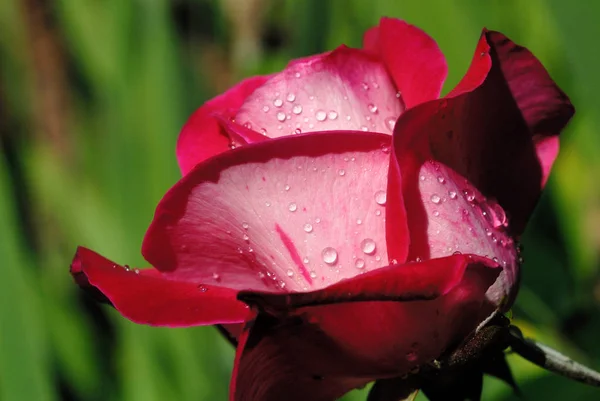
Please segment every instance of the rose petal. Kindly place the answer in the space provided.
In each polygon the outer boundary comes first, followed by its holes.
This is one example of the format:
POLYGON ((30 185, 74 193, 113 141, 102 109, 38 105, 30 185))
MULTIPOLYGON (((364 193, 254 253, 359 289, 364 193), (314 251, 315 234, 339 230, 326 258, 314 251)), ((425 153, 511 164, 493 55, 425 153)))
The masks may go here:
POLYGON ((429 117, 429 121, 421 130, 429 136, 433 156, 458 172, 476 186, 485 196, 497 199, 511 217, 510 232, 517 236, 521 233, 537 201, 558 150, 557 136, 573 114, 573 108, 566 96, 553 82, 538 60, 528 51, 510 41, 499 33, 484 31, 468 73, 448 97, 422 109, 418 112, 429 117))
POLYGON ((200 162, 219 153, 229 150, 231 140, 221 129, 214 117, 215 113, 227 118, 234 117, 240 107, 248 96, 258 87, 268 80, 269 76, 258 76, 243 81, 226 92, 208 101, 193 114, 183 128, 178 138, 176 154, 181 171, 184 175, 200 162))
MULTIPOLYGON (((343 302, 390 301, 418 301, 431 300, 446 294, 453 289, 462 281, 465 271, 469 265, 479 263, 484 266, 496 266, 489 259, 470 255, 455 255, 447 257, 434 259, 419 263, 410 263, 403 265, 392 265, 374 270, 361 275, 346 279, 319 290, 308 292, 281 294, 249 291, 242 291, 237 295, 239 299, 250 305, 256 306, 273 313, 284 313, 297 308, 343 302)), ((490 272, 491 276, 496 276, 500 271, 490 272)))
POLYGON ((261 314, 256 320, 248 323, 240 339, 230 387, 230 401, 278 401, 282 400, 297 401, 328 401, 336 399, 351 389, 365 385, 369 382, 370 378, 355 378, 342 376, 347 365, 352 362, 337 346, 335 342, 322 333, 317 327, 305 324, 299 319, 276 320, 261 314))
POLYGON ((397 97, 397 91, 383 64, 367 52, 342 46, 332 52, 293 62, 282 72, 276 75, 252 94, 240 109, 236 117, 236 122, 250 125, 253 129, 272 137, 317 131, 346 130, 359 130, 391 134, 395 121, 404 108, 401 98, 397 97))
POLYGON ((378 27, 369 29, 364 37, 363 47, 378 54, 383 61, 397 88, 402 93, 402 97, 407 108, 413 107, 418 104, 438 98, 447 74, 447 67, 445 59, 439 48, 433 39, 420 29, 401 20, 392 18, 382 18, 378 27))
POLYGON ((409 260, 438 258, 455 254, 468 253, 487 257, 502 265, 504 269, 496 285, 491 288, 487 298, 497 305, 505 305, 507 296, 512 300, 516 292, 519 273, 518 257, 514 242, 508 230, 508 220, 502 207, 492 199, 486 199, 470 181, 454 171, 444 164, 434 161, 428 146, 428 134, 437 134, 429 124, 429 115, 425 111, 432 112, 430 103, 413 109, 399 120, 394 140, 390 171, 400 171, 401 181, 390 175, 390 210, 395 210, 395 204, 403 203, 406 216, 389 214, 387 219, 388 241, 392 240, 396 227, 396 222, 405 218, 408 224, 410 235, 409 260))
POLYGON ((159 326, 180 327, 242 322, 248 314, 248 308, 242 303, 236 300, 236 291, 212 285, 200 285, 169 280, 154 269, 127 269, 86 248, 79 247, 71 266, 71 272, 77 283, 87 289, 102 293, 123 316, 136 323, 159 326))
MULTIPOLYGON (((493 307, 486 303, 484 293, 497 277, 498 269, 488 260, 481 258, 475 262, 467 256, 462 255, 420 264, 420 270, 409 266, 397 266, 392 269, 381 269, 385 276, 374 279, 377 272, 340 282, 338 286, 346 284, 355 295, 353 299, 344 294, 341 287, 332 286, 311 294, 320 305, 295 309, 294 303, 305 294, 279 295, 279 301, 270 296, 261 300, 270 302, 270 310, 278 310, 289 299, 292 303, 285 314, 277 317, 261 314, 250 330, 248 341, 238 349, 236 376, 234 376, 235 400, 279 400, 287 389, 292 399, 330 400, 359 385, 377 378, 404 374, 413 368, 438 357, 447 348, 455 345, 489 314, 493 307), (422 298, 431 297, 431 287, 413 278, 415 273, 426 281, 433 277, 427 271, 429 266, 449 279, 436 283, 441 286, 434 292, 446 294, 430 301, 394 302, 366 301, 364 294, 383 294, 382 299, 396 290, 393 299, 414 299, 416 291, 423 290, 422 298), (401 279, 405 279, 413 284, 406 295, 401 293, 407 289, 401 279), (443 273, 442 263, 450 270, 451 274, 443 273)), ((302 300, 299 305, 308 304, 302 300)))
POLYGON ((143 245, 143 253, 150 262, 170 278, 201 283, 218 283, 232 288, 274 291, 320 288, 338 281, 388 264, 385 242, 385 191, 389 153, 389 135, 354 132, 332 132, 282 138, 245 146, 220 155, 204 162, 180 181, 161 201, 143 245))

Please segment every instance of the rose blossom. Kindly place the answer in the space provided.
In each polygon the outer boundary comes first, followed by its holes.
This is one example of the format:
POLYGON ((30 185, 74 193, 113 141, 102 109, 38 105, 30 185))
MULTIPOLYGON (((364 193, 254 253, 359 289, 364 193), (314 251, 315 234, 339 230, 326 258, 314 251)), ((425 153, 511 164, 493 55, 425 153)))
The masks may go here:
POLYGON ((248 79, 201 107, 185 126, 178 141, 177 155, 184 177, 162 198, 141 250, 154 269, 126 270, 88 249, 78 248, 71 270, 80 285, 106 297, 123 316, 137 323, 165 326, 225 324, 239 341, 231 388, 232 401, 332 400, 373 380, 402 376, 452 350, 495 311, 505 312, 511 305, 518 289, 519 257, 515 243, 535 205, 558 152, 558 134, 574 113, 571 104, 531 53, 498 33, 484 30, 469 69, 462 81, 444 99, 438 99, 446 74, 446 63, 435 42, 420 30, 399 20, 386 19, 366 33, 363 49, 340 48, 327 53, 292 61, 282 73, 248 79))

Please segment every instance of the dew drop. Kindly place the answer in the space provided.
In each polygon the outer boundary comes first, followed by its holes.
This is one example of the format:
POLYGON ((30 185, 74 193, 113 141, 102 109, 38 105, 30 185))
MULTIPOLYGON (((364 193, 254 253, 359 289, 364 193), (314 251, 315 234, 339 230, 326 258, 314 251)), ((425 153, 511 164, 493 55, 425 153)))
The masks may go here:
POLYGON ((310 277, 314 279, 315 278, 317 277, 317 273, 314 271, 310 271, 310 274, 309 272, 310 277))
POLYGON ((284 112, 280 111, 281 112, 278 112, 276 116, 278 121, 282 122, 285 121, 286 117, 286 114, 284 112))
POLYGON ((449 191, 449 195, 450 199, 456 199, 457 197, 457 192, 455 191, 449 191))
POLYGON ((136 268, 134 270, 135 275, 136 274, 140 274, 140 270, 136 268))
POLYGON ((308 223, 306 223, 303 228, 306 233, 311 233, 313 231, 313 227, 312 224, 308 223))
POLYGON ((340 176, 344 176, 346 172, 345 171, 344 169, 340 169, 339 168, 338 173, 340 176))
POLYGON ((433 216, 438 217, 440 214, 440 212, 436 210, 436 211, 433 212, 433 216))
POLYGON ((249 226, 250 225, 246 222, 242 222, 242 228, 246 230, 248 230, 249 226))
POLYGON ((381 209, 380 211, 379 209, 375 211, 375 215, 378 216, 382 215, 381 214, 381 209))
POLYGON ((365 261, 363 259, 357 258, 355 262, 355 267, 358 269, 363 269, 365 266, 365 261))
POLYGON ((364 90, 369 90, 369 85, 367 83, 363 82, 361 85, 364 90))
POLYGON ((456 251, 451 254, 453 255, 459 255, 463 254, 459 251, 456 251))
POLYGON ((321 222, 321 220, 318 216, 315 220, 315 221, 317 224, 321 222))
POLYGON ((368 108, 371 113, 376 114, 378 113, 378 107, 375 105, 371 103, 372 104, 368 104, 368 108))
POLYGON ((361 126, 361 130, 365 132, 368 131, 368 127, 366 126, 361 126))
POLYGON ((292 113, 298 115, 302 113, 303 109, 302 105, 296 104, 292 107, 292 113))
POLYGON ((246 234, 244 234, 242 238, 243 238, 244 241, 249 242, 249 238, 250 239, 248 235, 246 234))
POLYGON ((273 101, 273 104, 274 106, 279 108, 280 107, 283 105, 283 101, 281 99, 277 98, 273 101))
POLYGON ((392 117, 388 117, 385 121, 385 123, 387 127, 390 131, 393 131, 395 127, 396 122, 396 118, 392 117))
POLYGON ((426 179, 424 175, 422 175, 418 178, 420 178, 420 181, 425 181, 425 179, 426 179))
POLYGON ((285 191, 289 191, 290 190, 290 186, 289 185, 285 185, 284 188, 285 191))
POLYGON ((316 120, 320 122, 325 121, 326 117, 327 119, 327 114, 326 112, 322 110, 318 110, 315 115, 316 120))
POLYGON ((365 254, 371 255, 375 253, 376 248, 376 244, 374 240, 370 238, 367 238, 362 241, 361 240, 360 246, 362 250, 365 254))
POLYGON ((475 200, 475 196, 473 192, 474 191, 468 190, 470 189, 466 189, 462 191, 465 199, 466 200, 469 202, 473 202, 475 200))
POLYGON ((260 132, 261 134, 265 136, 267 135, 267 133, 266 129, 262 128, 261 127, 260 132))
POLYGON ((338 256, 337 252, 334 248, 330 247, 327 247, 322 250, 322 257, 324 262, 330 265, 332 265, 336 263, 338 256))
POLYGON ((332 110, 328 112, 328 118, 331 120, 336 120, 338 117, 338 113, 336 111, 332 110))
POLYGON ((398 92, 396 92, 395 96, 397 97, 395 98, 400 98, 401 97, 401 93, 399 90, 398 92))
POLYGON ((379 205, 385 205, 386 203, 387 198, 386 191, 380 190, 376 192, 375 191, 374 199, 375 197, 375 202, 379 205))
POLYGON ((309 259, 306 257, 303 258, 303 263, 306 264, 310 263, 309 262, 309 259))
POLYGON ((288 210, 291 212, 295 212, 297 209, 297 204, 293 202, 288 205, 288 210))
POLYGON ((270 108, 268 105, 264 105, 262 109, 262 111, 266 113, 267 112, 271 109, 270 108))
POLYGON ((301 75, 300 72, 296 72, 295 75, 296 78, 300 78, 301 75))
POLYGON ((199 286, 198 287, 199 291, 203 293, 207 291, 208 290, 207 287, 203 286, 205 285, 201 285, 199 286))
POLYGON ((431 201, 435 204, 439 204, 441 200, 441 199, 438 195, 434 194, 435 195, 432 195, 430 199, 431 199, 431 201))
POLYGON ((265 204, 266 207, 270 207, 271 205, 272 204, 268 201, 266 201, 265 204))
POLYGON ((286 273, 287 276, 289 277, 293 277, 294 275, 294 271, 290 269, 288 269, 286 273))
POLYGON ((437 180, 440 184, 444 184, 445 182, 445 178, 443 176, 439 176, 438 175, 437 180))
POLYGON ((361 225, 362 224, 362 220, 361 219, 357 219, 356 222, 357 225, 361 225))
POLYGON ((213 273, 212 276, 215 281, 219 282, 221 278, 219 274, 217 273, 213 273))
POLYGON ((287 101, 290 102, 294 102, 296 98, 295 94, 293 93, 289 93, 286 98, 287 101))

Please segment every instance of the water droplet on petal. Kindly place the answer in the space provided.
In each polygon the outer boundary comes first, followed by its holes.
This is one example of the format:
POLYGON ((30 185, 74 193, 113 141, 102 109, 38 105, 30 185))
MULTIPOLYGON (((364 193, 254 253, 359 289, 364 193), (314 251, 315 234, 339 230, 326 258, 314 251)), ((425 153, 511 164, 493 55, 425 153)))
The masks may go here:
POLYGON ((462 191, 465 199, 469 202, 473 202, 475 200, 475 196, 473 192, 474 191, 468 190, 470 189, 466 189, 462 191))
POLYGON ((283 101, 281 99, 277 98, 273 101, 273 104, 274 106, 279 108, 280 107, 283 105, 283 101))
POLYGON ((244 234, 243 237, 242 237, 244 241, 248 242, 249 240, 249 236, 246 234, 244 234))
POLYGON ((375 105, 371 103, 372 104, 368 104, 368 108, 371 113, 376 114, 378 113, 378 107, 375 105))
POLYGON ((215 281, 219 282, 220 280, 221 279, 219 274, 217 273, 213 273, 212 276, 215 281))
POLYGON ((368 131, 368 127, 366 126, 361 126, 361 130, 365 132, 368 131))
POLYGON ((297 204, 293 202, 288 205, 288 210, 291 212, 295 212, 297 209, 297 204))
POLYGON ((460 251, 456 251, 451 255, 461 255, 462 253, 460 251))
POLYGON ((286 114, 284 112, 280 111, 281 112, 278 112, 276 116, 278 121, 282 122, 285 121, 286 117, 286 114))
POLYGON ((439 196, 435 194, 433 195, 432 195, 430 199, 431 199, 431 201, 435 204, 439 204, 441 200, 440 196, 439 196))
POLYGON ((398 92, 396 92, 395 96, 397 97, 395 98, 400 98, 401 97, 401 93, 399 90, 398 92))
POLYGON ((436 210, 436 211, 433 212, 433 216, 438 217, 440 214, 440 212, 436 210))
POLYGON ((264 105, 262 109, 264 113, 265 111, 265 113, 267 112, 271 109, 270 108, 268 105, 264 105))
POLYGON ((288 269, 286 273, 287 276, 289 277, 293 277, 294 275, 294 271, 290 269, 288 269))
POLYGON ((419 177, 421 181, 425 181, 426 177, 423 175, 422 175, 419 177))
POLYGON ((374 240, 370 238, 367 238, 362 241, 361 240, 360 246, 362 250, 365 254, 371 255, 375 252, 376 248, 376 244, 374 240))
POLYGON ((386 117, 385 123, 388 129, 393 132, 396 122, 396 118, 392 117, 388 117, 387 119, 386 117))
POLYGON ((303 263, 306 264, 310 263, 309 262, 309 259, 306 257, 303 258, 303 263))
POLYGON ((293 93, 289 93, 286 98, 287 101, 290 102, 294 102, 296 98, 295 94, 293 93))
POLYGON ((445 178, 442 176, 438 176, 437 179, 438 182, 442 184, 446 183, 445 182, 445 178))
POLYGON ((357 258, 355 262, 355 267, 358 269, 363 269, 365 266, 365 261, 363 259, 357 258))
POLYGON ((317 277, 317 273, 314 271, 310 271, 310 274, 309 272, 310 277, 314 279, 315 278, 317 277))
POLYGON ((386 191, 380 190, 381 191, 377 191, 374 196, 376 203, 380 205, 385 205, 387 196, 386 191))
POLYGON ((340 169, 339 171, 338 169, 338 173, 340 176, 344 176, 346 172, 345 171, 344 169, 340 169))
POLYGON ((248 230, 249 226, 250 225, 246 222, 242 222, 242 228, 246 230, 248 230))
POLYGON ((207 291, 208 290, 207 287, 203 286, 205 285, 201 285, 199 286, 198 287, 199 291, 203 293, 207 291))
POLYGON ((457 197, 457 192, 455 191, 449 191, 449 195, 450 199, 456 199, 457 197))
POLYGON ((292 113, 293 113, 297 115, 301 114, 303 110, 303 107, 301 105, 297 104, 295 104, 292 109, 292 113))
POLYGON ((330 247, 327 247, 323 249, 322 254, 323 261, 328 264, 331 265, 335 264, 337 260, 338 256, 337 252, 334 248, 330 247))
POLYGON ((295 75, 296 78, 300 78, 301 75, 300 72, 296 72, 295 75))
POLYGON ((284 188, 285 191, 289 191, 290 190, 290 186, 289 185, 285 185, 284 188))
POLYGON ((313 231, 313 227, 312 224, 308 223, 306 223, 303 228, 306 233, 311 233, 313 231))
POLYGON ((381 214, 381 209, 380 211, 379 209, 375 211, 375 215, 378 216, 382 215, 381 214))
POLYGON ((294 130, 294 134, 301 134, 302 132, 300 128, 297 128, 294 130))
POLYGON ((328 118, 331 120, 336 120, 338 117, 338 113, 335 111, 332 110, 328 112, 328 118))
POLYGON ((356 222, 357 225, 361 225, 362 224, 362 220, 361 219, 357 219, 356 222))

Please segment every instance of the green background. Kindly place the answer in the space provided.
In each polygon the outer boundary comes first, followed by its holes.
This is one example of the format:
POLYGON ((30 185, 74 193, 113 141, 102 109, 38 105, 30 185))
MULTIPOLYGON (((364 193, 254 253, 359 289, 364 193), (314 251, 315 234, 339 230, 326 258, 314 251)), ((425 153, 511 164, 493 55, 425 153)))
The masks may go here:
MULTIPOLYGON (((523 286, 513 315, 527 333, 594 367, 600 369, 600 252, 600 192, 596 177, 600 174, 599 63, 600 3, 589 0, 465 0, 461 1, 307 0, 203 0, 0 0, 0 268, 0 401, 106 400, 149 401, 178 400, 225 400, 234 351, 211 328, 167 329, 135 326, 107 307, 96 305, 77 290, 67 271, 77 244, 88 246, 121 263, 143 266, 139 246, 159 198, 179 177, 173 150, 179 129, 194 109, 244 76, 280 70, 289 59, 333 48, 342 43, 359 47, 362 33, 385 15, 403 18, 431 33, 447 56, 450 70, 446 93, 460 78, 468 66, 482 27, 499 30, 536 53, 577 107, 576 117, 563 135, 562 148, 548 187, 524 238, 523 286)), ((524 361, 510 357, 519 384, 528 400, 600 400, 600 391, 550 375, 524 361)), ((485 400, 516 399, 505 385, 489 378, 485 385, 485 400)), ((344 400, 365 400, 365 390, 349 394, 344 400)))

